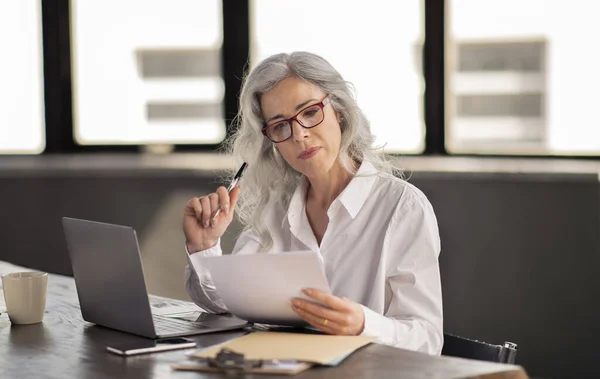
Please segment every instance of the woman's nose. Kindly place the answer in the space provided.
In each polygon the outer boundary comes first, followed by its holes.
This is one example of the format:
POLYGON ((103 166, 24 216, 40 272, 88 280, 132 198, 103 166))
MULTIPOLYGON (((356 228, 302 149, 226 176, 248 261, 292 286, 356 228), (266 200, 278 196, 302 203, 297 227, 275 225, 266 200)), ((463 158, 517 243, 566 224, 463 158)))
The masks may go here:
POLYGON ((309 130, 300 125, 298 121, 294 120, 292 122, 293 133, 294 137, 293 137, 295 141, 299 142, 308 137, 309 133, 309 130))

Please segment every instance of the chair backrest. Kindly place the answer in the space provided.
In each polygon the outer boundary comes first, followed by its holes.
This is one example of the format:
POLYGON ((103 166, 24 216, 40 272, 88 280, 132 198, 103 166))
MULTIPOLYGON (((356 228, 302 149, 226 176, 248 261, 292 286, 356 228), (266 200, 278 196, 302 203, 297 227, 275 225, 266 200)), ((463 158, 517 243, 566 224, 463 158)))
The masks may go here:
POLYGON ((517 344, 510 342, 506 342, 502 345, 496 345, 450 334, 444 332, 444 345, 442 351, 442 355, 502 363, 514 363, 516 358, 517 350, 517 344))

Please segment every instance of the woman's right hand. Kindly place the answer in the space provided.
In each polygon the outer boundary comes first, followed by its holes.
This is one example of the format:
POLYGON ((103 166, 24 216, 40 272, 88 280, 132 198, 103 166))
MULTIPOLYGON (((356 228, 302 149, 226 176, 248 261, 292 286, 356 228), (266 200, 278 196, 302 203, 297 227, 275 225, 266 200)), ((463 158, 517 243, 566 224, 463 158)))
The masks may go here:
POLYGON ((216 192, 202 197, 195 197, 189 200, 184 210, 183 227, 188 251, 191 255, 195 252, 208 249, 216 245, 219 239, 233 220, 234 209, 239 195, 240 187, 236 186, 229 194, 224 186, 220 186, 216 192), (217 210, 220 204, 221 210, 218 216, 212 221, 212 217, 217 210))

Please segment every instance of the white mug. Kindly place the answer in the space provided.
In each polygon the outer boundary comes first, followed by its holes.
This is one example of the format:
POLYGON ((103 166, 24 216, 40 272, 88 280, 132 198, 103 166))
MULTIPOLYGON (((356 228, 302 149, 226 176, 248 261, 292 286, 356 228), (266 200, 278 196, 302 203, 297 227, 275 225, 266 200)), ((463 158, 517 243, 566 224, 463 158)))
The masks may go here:
POLYGON ((11 323, 16 324, 31 324, 40 323, 43 319, 46 303, 46 298, 48 274, 43 272, 18 272, 6 274, 2 276, 2 282, 7 312, 11 323))

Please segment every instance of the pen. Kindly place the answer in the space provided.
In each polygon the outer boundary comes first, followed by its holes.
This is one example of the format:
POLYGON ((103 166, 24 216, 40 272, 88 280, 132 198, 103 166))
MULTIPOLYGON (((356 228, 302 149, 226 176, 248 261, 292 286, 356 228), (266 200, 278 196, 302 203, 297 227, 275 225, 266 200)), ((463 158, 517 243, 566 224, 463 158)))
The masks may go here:
MULTIPOLYGON (((237 184, 241 178, 247 166, 247 162, 244 162, 238 171, 229 185, 227 189, 227 193, 229 193, 237 184)), ((221 205, 219 204, 217 209, 211 219, 211 221, 215 221, 214 220, 220 213, 221 209, 221 205)))

